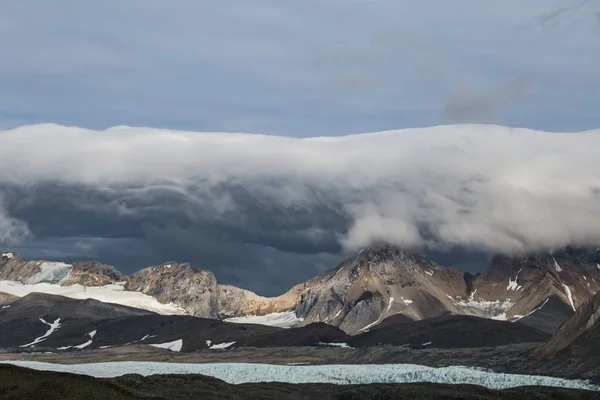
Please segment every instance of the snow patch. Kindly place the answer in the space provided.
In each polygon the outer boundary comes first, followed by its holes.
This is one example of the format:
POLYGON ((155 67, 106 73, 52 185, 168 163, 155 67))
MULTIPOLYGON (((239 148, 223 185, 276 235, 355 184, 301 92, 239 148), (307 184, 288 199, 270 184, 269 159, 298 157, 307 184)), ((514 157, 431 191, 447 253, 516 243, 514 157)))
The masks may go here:
POLYGON ((517 282, 517 276, 513 282, 511 279, 512 278, 509 278, 509 282, 507 288, 505 289, 510 290, 517 291, 520 287, 517 282))
POLYGON ((427 343, 422 343, 422 346, 427 346, 432 344, 432 342, 425 342, 427 343))
POLYGON ((72 347, 80 350, 88 346, 93 343, 93 339, 97 332, 97 330, 94 330, 90 332, 86 334, 86 335, 90 337, 90 339, 84 343, 78 345, 72 347))
POLYGON ((554 257, 553 255, 552 257, 554 264, 554 266, 557 272, 562 272, 562 269, 554 257))
POLYGON ((1 257, 3 258, 12 259, 14 256, 14 254, 10 252, 6 253, 2 253, 1 257))
POLYGON ((544 307, 549 300, 549 298, 547 298, 541 305, 528 313, 523 315, 515 315, 513 320, 510 322, 515 322, 521 319, 531 315, 537 311, 538 311, 544 307))
POLYGON ((319 342, 318 345, 321 346, 339 347, 342 348, 352 349, 353 348, 346 343, 331 343, 319 342))
POLYGON ((230 342, 215 344, 210 346, 209 349, 215 349, 219 350, 222 349, 226 349, 230 347, 237 342, 235 341, 231 342, 230 342))
POLYGON ((0 291, 17 296, 22 297, 34 292, 59 295, 75 299, 93 299, 107 303, 114 303, 136 308, 143 309, 165 315, 181 315, 186 314, 185 310, 178 306, 172 303, 165 304, 161 303, 155 298, 140 292, 126 291, 121 283, 102 286, 86 287, 78 284, 64 287, 57 284, 44 283, 24 284, 14 281, 0 281, 0 291))
POLYGON ((426 273, 426 274, 430 276, 433 276, 433 272, 430 270, 428 270, 424 272, 426 273))
POLYGON ((429 382, 433 383, 478 385, 493 389, 504 389, 523 386, 545 386, 592 390, 599 391, 600 387, 581 380, 570 380, 545 376, 496 373, 474 368, 454 366, 438 368, 409 364, 345 365, 297 365, 293 366, 244 363, 183 363, 151 362, 117 362, 74 364, 55 364, 30 361, 0 361, 4 364, 10 364, 38 370, 63 372, 87 375, 99 378, 111 378, 128 374, 139 374, 145 376, 156 374, 200 374, 214 377, 233 384, 264 382, 311 383, 355 384, 429 382))
POLYGON ((506 320, 508 311, 514 304, 510 299, 491 301, 479 299, 475 300, 471 297, 465 300, 455 300, 448 296, 461 311, 464 314, 484 318, 499 320, 506 320))
POLYGON ((1 307, 3 308, 1 309, 5 309, 10 308, 10 305, 6 305, 1 307))
POLYGON ((171 269, 172 265, 170 264, 168 264, 163 267, 166 269, 171 269))
POLYGON ((208 347, 210 347, 212 342, 211 340, 206 340, 205 342, 208 347))
POLYGON ((572 295, 571 289, 567 285, 563 284, 563 288, 565 289, 565 294, 566 294, 568 298, 573 311, 576 311, 576 307, 575 307, 572 295))
POLYGON ((335 315, 333 318, 334 319, 338 317, 342 312, 343 310, 343 306, 335 315))
MULTIPOLYGON (((405 304, 412 304, 413 302, 413 301, 409 299, 404 299, 402 296, 401 298, 405 304)), ((388 306, 388 310, 389 312, 389 308, 388 306)))
POLYGON ((34 345, 43 341, 49 336, 53 333, 60 328, 60 318, 58 318, 52 323, 50 323, 46 322, 43 318, 39 318, 40 321, 50 327, 48 331, 42 336, 37 338, 32 342, 21 346, 19 346, 23 348, 26 347, 34 346, 34 345))
POLYGON ((301 323, 304 319, 296 316, 295 312, 291 311, 285 312, 273 313, 261 316, 249 315, 250 316, 228 318, 223 321, 228 322, 246 324, 257 324, 285 328, 290 328, 296 326, 301 323))
POLYGON ((176 352, 180 352, 182 348, 183 344, 183 339, 179 339, 174 341, 158 344, 149 344, 149 346, 170 350, 176 352))
POLYGON ((142 338, 141 337, 140 341, 144 341, 146 339, 151 335, 148 334, 146 335, 142 338))

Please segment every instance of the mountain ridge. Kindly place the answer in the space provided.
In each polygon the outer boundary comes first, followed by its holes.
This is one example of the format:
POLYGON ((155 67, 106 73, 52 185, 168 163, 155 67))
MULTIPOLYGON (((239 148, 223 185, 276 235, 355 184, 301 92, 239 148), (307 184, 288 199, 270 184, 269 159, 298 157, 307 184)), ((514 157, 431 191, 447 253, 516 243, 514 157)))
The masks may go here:
MULTIPOLYGON (((486 318, 535 323, 532 314, 548 306, 548 300, 552 298, 574 310, 600 290, 600 250, 582 249, 571 247, 552 253, 541 252, 525 256, 495 255, 487 270, 475 276, 452 268, 441 266, 414 252, 387 245, 378 245, 363 249, 334 268, 295 286, 280 296, 265 297, 235 286, 219 284, 213 273, 184 263, 168 262, 145 268, 125 277, 112 267, 96 262, 76 262, 72 264, 44 261, 24 261, 16 253, 3 253, 0 262, 0 281, 16 281, 24 285, 49 284, 70 287, 115 287, 125 293, 136 292, 154 299, 161 304, 171 305, 174 313, 234 321, 255 315, 254 322, 265 323, 271 315, 288 313, 293 325, 304 325, 316 322, 325 322, 352 334, 364 332, 392 315, 399 314, 418 320, 450 314, 469 315, 486 318)), ((545 331, 551 333, 571 314, 563 309, 551 324, 545 324, 545 331)))

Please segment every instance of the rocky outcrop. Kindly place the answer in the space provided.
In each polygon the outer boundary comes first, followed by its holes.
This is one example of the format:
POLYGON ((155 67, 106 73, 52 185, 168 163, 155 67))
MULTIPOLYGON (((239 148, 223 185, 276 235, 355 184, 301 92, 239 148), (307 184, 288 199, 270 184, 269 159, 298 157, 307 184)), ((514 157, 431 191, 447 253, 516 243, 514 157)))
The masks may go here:
POLYGON ((5 306, 10 304, 19 299, 19 297, 6 293, 0 292, 0 306, 4 307, 5 306))
POLYGON ((509 320, 522 320, 527 324, 527 318, 534 312, 544 309, 549 312, 550 306, 549 299, 560 301, 571 310, 566 316, 563 307, 552 306, 555 312, 556 322, 551 328, 552 332, 583 303, 600 290, 600 252, 595 249, 585 249, 568 248, 552 253, 547 252, 518 257, 498 255, 494 257, 488 270, 476 277, 473 282, 473 299, 482 303, 489 302, 497 302, 504 305, 504 316, 509 320))
POLYGON ((125 290, 136 291, 155 297, 160 303, 173 303, 183 308, 191 315, 209 318, 217 318, 219 314, 217 303, 217 284, 216 279, 212 272, 196 268, 187 263, 181 264, 174 262, 168 262, 158 266, 145 268, 126 278, 125 290))
POLYGON ((565 352, 572 353, 574 349, 571 348, 578 345, 585 348, 584 353, 590 357, 594 357, 600 360, 600 292, 578 308, 577 312, 561 326, 550 340, 536 350, 533 354, 539 357, 546 357, 556 355, 565 352))
POLYGON ((41 266, 45 261, 24 261, 18 254, 10 252, 2 252, 0 259, 0 280, 5 280, 16 281, 24 283, 30 278, 41 272, 41 266))
POLYGON ((122 277, 121 273, 117 271, 114 267, 95 261, 84 261, 82 262, 75 262, 72 264, 73 268, 67 278, 61 282, 61 286, 70 286, 75 284, 79 284, 83 286, 102 286, 114 283, 120 281, 122 277))

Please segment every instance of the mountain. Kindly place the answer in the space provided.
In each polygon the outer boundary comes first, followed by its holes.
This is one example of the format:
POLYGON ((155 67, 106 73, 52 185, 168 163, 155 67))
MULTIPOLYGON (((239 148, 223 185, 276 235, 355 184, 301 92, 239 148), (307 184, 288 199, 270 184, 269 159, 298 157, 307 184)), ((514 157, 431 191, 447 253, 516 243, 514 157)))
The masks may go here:
POLYGON ((160 315, 143 310, 120 305, 100 302, 92 299, 80 300, 39 293, 32 293, 12 303, 10 308, 0 310, 0 348, 22 351, 62 351, 138 345, 146 345, 175 351, 190 352, 206 349, 221 350, 243 347, 264 348, 308 346, 322 346, 362 348, 383 345, 390 345, 417 348, 461 348, 490 347, 510 344, 542 342, 548 339, 550 335, 521 324, 464 316, 444 316, 415 321, 400 314, 394 315, 369 331, 351 337, 338 328, 322 322, 289 329, 253 324, 230 323, 213 319, 178 315, 160 315))
POLYGON ((254 323, 287 327, 323 322, 339 328, 349 334, 367 332, 390 316, 401 314, 413 320, 420 320, 448 315, 465 315, 498 320, 517 321, 552 334, 573 313, 574 309, 600 290, 600 250, 569 248, 551 253, 539 253, 522 256, 496 255, 486 271, 476 276, 435 264, 422 255, 390 246, 381 245, 365 248, 333 269, 294 287, 280 296, 268 298, 234 286, 219 284, 211 272, 183 263, 169 262, 146 268, 129 276, 123 276, 112 267, 96 262, 65 263, 44 261, 25 261, 13 253, 3 253, 0 262, 0 292, 20 296, 37 291, 77 298, 88 298, 140 308, 166 315, 184 314, 239 323, 254 323))
POLYGON ((600 293, 598 293, 579 307, 574 315, 565 322, 549 340, 533 352, 531 359, 544 367, 542 372, 580 378, 597 380, 600 375, 600 293))
POLYGON ((600 290, 600 249, 580 249, 570 247, 553 253, 543 253, 531 254, 524 257, 516 257, 500 255, 493 257, 490 267, 472 281, 473 289, 472 298, 481 304, 496 302, 507 320, 520 320, 524 323, 540 327, 540 322, 529 316, 545 308, 546 331, 552 332, 583 303, 600 290), (548 323, 548 318, 556 320, 552 323, 548 323))
POLYGON ((578 308, 577 312, 560 327, 550 340, 536 350, 534 354, 539 357, 545 357, 559 355, 569 355, 584 354, 590 358, 596 358, 600 367, 600 291, 580 307, 578 308))

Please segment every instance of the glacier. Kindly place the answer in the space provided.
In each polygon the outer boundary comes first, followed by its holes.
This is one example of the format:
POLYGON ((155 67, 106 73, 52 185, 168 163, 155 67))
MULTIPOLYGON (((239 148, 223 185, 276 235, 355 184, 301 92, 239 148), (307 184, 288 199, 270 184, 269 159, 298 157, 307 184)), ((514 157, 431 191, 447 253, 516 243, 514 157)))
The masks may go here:
POLYGON ((217 378, 232 384, 267 382, 352 384, 387 383, 405 383, 424 382, 454 384, 470 384, 482 386, 492 389, 504 389, 522 386, 544 386, 591 390, 598 391, 600 387, 593 385, 586 381, 557 378, 545 376, 496 373, 474 368, 456 366, 437 368, 411 364, 317 365, 312 366, 302 365, 279 365, 248 363, 188 363, 142 362, 133 361, 77 364, 56 364, 31 361, 0 361, 0 363, 30 368, 37 370, 62 372, 93 376, 99 378, 110 378, 130 374, 139 374, 145 376, 157 374, 201 374, 217 378))
POLYGON ((64 266, 60 268, 52 268, 45 271, 43 276, 36 275, 35 279, 31 278, 32 281, 44 280, 37 283, 29 284, 25 284, 15 281, 0 281, 0 292, 22 297, 34 292, 58 295, 76 299, 93 299, 107 303, 119 304, 136 308, 143 309, 165 315, 184 315, 188 313, 182 308, 172 303, 165 304, 160 302, 155 298, 140 292, 129 291, 125 290, 123 284, 116 283, 103 286, 94 286, 86 287, 79 284, 63 286, 45 281, 48 279, 56 281, 62 279, 56 271, 71 271, 64 266), (45 275, 47 271, 50 275, 45 275))

